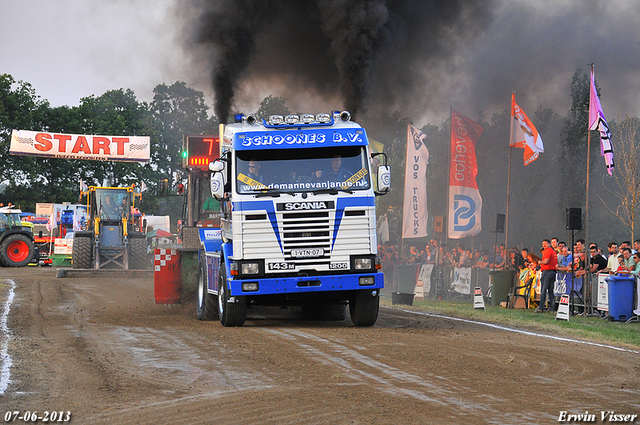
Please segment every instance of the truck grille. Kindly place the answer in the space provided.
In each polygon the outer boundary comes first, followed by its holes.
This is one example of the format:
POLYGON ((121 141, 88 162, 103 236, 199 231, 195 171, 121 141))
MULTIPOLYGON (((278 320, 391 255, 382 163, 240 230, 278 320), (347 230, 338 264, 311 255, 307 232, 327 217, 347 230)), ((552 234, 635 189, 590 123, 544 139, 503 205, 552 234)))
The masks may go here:
POLYGON ((293 262, 298 266, 325 265, 329 264, 331 245, 331 219, 329 211, 323 211, 319 212, 288 212, 282 213, 282 237, 285 260, 293 262), (321 249, 324 251, 323 255, 311 258, 301 258, 292 256, 292 251, 316 250, 321 249))

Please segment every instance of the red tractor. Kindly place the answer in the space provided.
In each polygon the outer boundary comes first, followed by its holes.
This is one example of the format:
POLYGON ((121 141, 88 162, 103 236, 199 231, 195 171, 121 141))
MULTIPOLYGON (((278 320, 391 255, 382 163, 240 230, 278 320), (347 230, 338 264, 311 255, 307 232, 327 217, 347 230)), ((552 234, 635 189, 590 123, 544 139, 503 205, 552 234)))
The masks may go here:
POLYGON ((0 207, 0 265, 7 267, 22 267, 28 265, 34 256, 34 239, 31 231, 23 227, 20 215, 22 210, 9 207, 0 207))

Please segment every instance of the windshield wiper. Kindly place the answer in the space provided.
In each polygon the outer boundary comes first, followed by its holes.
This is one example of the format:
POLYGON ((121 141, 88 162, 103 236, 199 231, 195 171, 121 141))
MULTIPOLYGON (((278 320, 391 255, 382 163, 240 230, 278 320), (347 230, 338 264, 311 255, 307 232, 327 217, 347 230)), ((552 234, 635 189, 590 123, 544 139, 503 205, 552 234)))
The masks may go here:
POLYGON ((338 187, 340 188, 335 188, 341 191, 343 191, 350 194, 352 194, 355 192, 351 189, 346 188, 338 187))
POLYGON ((336 188, 324 188, 326 189, 321 189, 313 191, 312 193, 315 195, 326 193, 334 195, 337 195, 338 193, 338 189, 336 188))
POLYGON ((255 194, 255 198, 271 196, 272 197, 279 197, 282 195, 281 194, 278 190, 272 189, 268 190, 261 191, 260 193, 255 194))

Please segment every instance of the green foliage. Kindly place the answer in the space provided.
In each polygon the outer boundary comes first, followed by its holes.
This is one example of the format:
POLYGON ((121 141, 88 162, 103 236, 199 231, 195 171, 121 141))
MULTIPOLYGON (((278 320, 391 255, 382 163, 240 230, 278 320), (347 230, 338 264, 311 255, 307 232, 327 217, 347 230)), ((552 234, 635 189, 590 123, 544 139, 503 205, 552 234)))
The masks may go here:
POLYGON ((561 180, 573 188, 561 202, 560 208, 582 206, 586 193, 586 185, 577 183, 584 182, 586 174, 588 123, 590 88, 590 76, 579 69, 573 75, 570 88, 572 101, 570 113, 564 120, 564 124, 560 134, 562 152, 561 156, 562 170, 561 180))
POLYGON ((152 161, 158 168, 158 172, 168 177, 182 168, 181 156, 183 139, 185 135, 217 134, 218 130, 215 117, 208 117, 208 109, 202 92, 187 87, 185 82, 179 81, 170 86, 163 84, 156 86, 154 90, 154 97, 151 107, 154 133, 157 137, 152 154, 152 161))
POLYGON ((8 74, 2 74, 0 78, 0 155, 3 159, 0 163, 0 181, 6 184, 2 197, 2 202, 6 203, 11 202, 24 208, 35 208, 32 195, 41 194, 49 183, 47 174, 51 165, 32 157, 8 155, 12 129, 35 128, 42 128, 46 119, 47 112, 50 108, 48 102, 39 98, 36 94, 35 89, 28 83, 16 80, 8 74))
POLYGON ((261 103, 260 107, 255 114, 259 119, 265 119, 272 115, 285 115, 290 114, 290 110, 285 106, 286 99, 283 97, 275 97, 270 95, 264 99, 261 103))
MULTIPOLYGON (((152 131, 152 122, 151 113, 147 104, 138 102, 133 91, 120 89, 109 91, 98 97, 93 96, 82 98, 78 110, 79 116, 83 124, 82 134, 125 136, 150 135, 152 131)), ((83 161, 83 178, 88 184, 103 185, 118 187, 128 186, 132 184, 139 183, 144 165, 139 163, 106 161, 83 161)))
MULTIPOLYGON (((184 179, 181 156, 184 135, 218 134, 217 121, 206 103, 202 92, 189 88, 183 81, 155 86, 152 103, 139 102, 132 90, 120 89, 83 98, 77 107, 51 107, 48 101, 41 99, 31 85, 5 74, 0 76, 0 182, 0 202, 20 204, 25 210, 33 210, 36 202, 76 202, 78 195, 78 183, 81 178, 88 184, 125 186, 145 182, 149 189, 144 195, 143 211, 149 214, 171 214, 174 223, 182 211, 182 198, 157 196, 158 183, 166 177, 172 186, 184 179), (78 134, 123 135, 144 135, 151 137, 151 160, 150 164, 55 159, 8 155, 11 129, 23 129, 78 134)), ((537 247, 542 237, 558 236, 564 239, 564 213, 566 207, 584 207, 590 75, 578 69, 573 76, 570 86, 571 110, 563 117, 550 109, 541 106, 530 115, 543 139, 546 152, 525 168, 521 149, 511 149, 511 169, 509 245, 537 247)), ((477 182, 483 199, 483 233, 469 241, 461 241, 467 246, 487 248, 493 245, 494 236, 488 232, 494 228, 496 213, 506 213, 510 112, 506 109, 486 120, 481 111, 474 119, 481 124, 484 130, 476 145, 478 168, 477 182)), ((359 120, 370 138, 382 143, 392 169, 392 188, 390 194, 377 198, 378 212, 389 216, 390 233, 395 243, 400 241, 403 204, 407 127, 413 121, 397 111, 390 115, 370 116, 359 120)), ((430 157, 427 173, 429 217, 446 216, 447 207, 450 124, 447 120, 440 125, 427 124, 422 127, 430 157)), ((628 229, 612 220, 619 197, 606 193, 605 189, 624 195, 624 188, 613 186, 614 180, 600 182, 593 178, 592 188, 610 209, 593 207, 600 202, 595 196, 590 209, 592 223, 608 223, 595 227, 589 238, 603 244, 611 240, 628 239, 628 229)), ((290 113, 284 97, 269 96, 263 99, 256 114, 259 118, 290 113)), ((594 131, 591 146, 592 175, 605 168, 599 154, 599 135, 594 131)), ((616 164, 622 170, 640 166, 636 154, 622 161, 622 156, 616 156, 616 164)), ((614 149, 623 127, 610 120, 614 149)))
POLYGON ((638 235, 635 224, 640 202, 640 119, 628 116, 620 123, 613 122, 610 126, 612 137, 615 142, 615 168, 613 180, 615 184, 612 189, 608 189, 609 193, 613 194, 618 205, 615 211, 608 206, 612 204, 605 201, 604 196, 600 197, 611 213, 615 215, 625 227, 626 233, 624 239, 635 240, 638 235))

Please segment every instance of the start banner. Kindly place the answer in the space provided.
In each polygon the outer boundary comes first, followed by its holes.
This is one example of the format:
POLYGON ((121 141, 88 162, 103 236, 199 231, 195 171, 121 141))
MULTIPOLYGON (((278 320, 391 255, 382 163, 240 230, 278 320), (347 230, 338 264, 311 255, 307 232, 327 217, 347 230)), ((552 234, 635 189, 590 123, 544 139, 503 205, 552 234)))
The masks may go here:
POLYGON ((91 160, 101 160, 139 162, 150 162, 150 138, 146 136, 112 136, 63 134, 51 132, 41 132, 25 130, 13 130, 10 145, 10 154, 59 158, 91 160))

